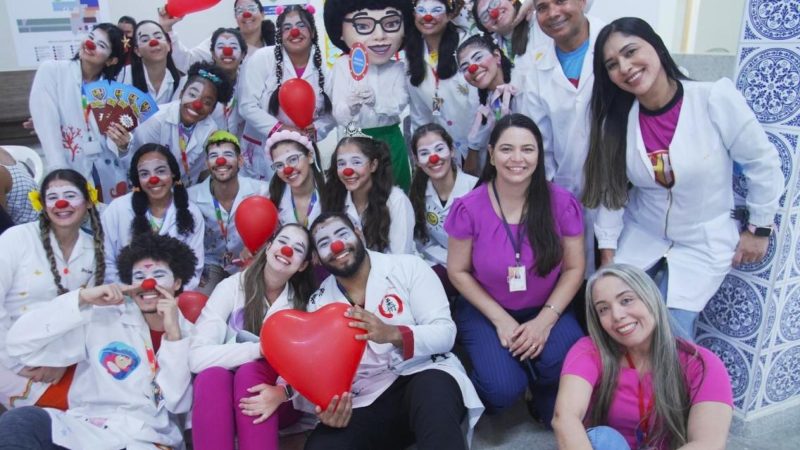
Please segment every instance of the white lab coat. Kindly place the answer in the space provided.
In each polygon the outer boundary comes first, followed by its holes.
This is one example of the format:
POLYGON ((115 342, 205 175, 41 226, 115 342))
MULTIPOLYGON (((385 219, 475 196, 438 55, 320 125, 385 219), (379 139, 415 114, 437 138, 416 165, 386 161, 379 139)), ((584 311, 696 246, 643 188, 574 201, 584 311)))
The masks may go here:
POLYGON ((158 143, 169 148, 176 159, 181 170, 181 179, 186 187, 196 183, 201 172, 207 168, 206 163, 205 145, 209 136, 218 129, 218 125, 211 115, 196 123, 195 127, 187 144, 186 151, 189 170, 188 174, 184 173, 180 144, 180 135, 178 126, 180 122, 180 110, 181 104, 179 100, 165 105, 154 115, 137 127, 133 134, 133 139, 129 147, 130 150, 124 158, 126 168, 130 166, 132 156, 139 147, 147 143, 158 143))
MULTIPOLYGON (((278 210, 280 224, 283 225, 290 223, 298 223, 294 210, 294 207, 292 199, 291 188, 286 186, 279 203, 276 203, 278 210)), ((319 193, 317 190, 317 200, 308 216, 308 227, 321 213, 321 202, 319 193)))
MULTIPOLYGON (((472 432, 483 411, 484 407, 458 358, 450 353, 456 337, 456 327, 451 317, 447 298, 441 283, 433 270, 419 257, 412 255, 390 255, 368 251, 371 268, 367 282, 364 308, 389 325, 409 327, 413 336, 413 350, 408 359, 404 359, 404 352, 390 343, 380 344, 369 341, 358 368, 352 387, 354 409, 369 406, 377 398, 400 376, 411 375, 425 370, 434 369, 445 371, 453 377, 459 385, 467 412, 468 431, 467 442, 471 442, 472 432), (385 311, 390 302, 397 306, 394 311, 385 311)), ((336 303, 347 303, 345 295, 341 292, 334 276, 329 276, 309 300, 308 311, 312 312, 326 305, 336 303)), ((295 401, 295 407, 308 408, 307 401, 295 401)))
POLYGON ((239 176, 239 190, 235 198, 230 213, 220 204, 220 210, 225 228, 227 232, 227 240, 223 237, 217 218, 210 187, 211 177, 206 178, 203 182, 188 189, 190 201, 199 209, 205 219, 204 249, 206 265, 216 265, 222 267, 227 273, 231 274, 239 271, 239 267, 234 264, 223 265, 223 256, 225 252, 230 252, 234 258, 238 258, 244 246, 235 225, 234 218, 237 210, 242 201, 251 196, 257 195, 268 197, 268 184, 262 181, 239 176))
POLYGON ((112 199, 127 193, 127 174, 117 155, 110 149, 114 143, 101 134, 93 115, 89 113, 86 122, 82 105, 82 75, 79 61, 46 61, 42 63, 36 73, 31 89, 29 105, 36 132, 42 146, 46 173, 59 168, 70 168, 79 172, 90 181, 96 182, 92 176, 92 168, 96 168, 102 188, 104 201, 109 203, 112 199))
POLYGON ((451 193, 445 204, 441 203, 439 196, 430 180, 428 180, 425 195, 426 223, 429 239, 427 243, 416 242, 418 252, 429 264, 446 266, 447 262, 448 240, 448 235, 444 229, 444 223, 455 200, 468 193, 472 190, 479 179, 458 169, 456 173, 455 182, 451 193))
POLYGON ((526 72, 533 65, 534 61, 532 55, 534 47, 548 43, 552 45, 553 40, 542 31, 535 16, 534 16, 529 23, 528 40, 525 51, 522 55, 514 55, 511 51, 511 37, 506 37, 498 33, 492 33, 491 36, 494 41, 512 62, 516 68, 526 72))
POLYGON ((70 449, 116 450, 122 448, 133 449, 152 449, 154 443, 177 448, 182 446, 182 433, 172 414, 188 413, 192 402, 191 376, 188 363, 189 339, 188 322, 181 319, 182 339, 177 341, 163 339, 156 358, 158 369, 152 369, 147 355, 152 346, 149 328, 138 306, 130 298, 121 306, 79 308, 79 290, 58 297, 49 303, 47 308, 33 310, 23 315, 8 333, 8 351, 30 366, 47 366, 64 367, 78 363, 68 396, 70 408, 65 412, 46 407, 52 421, 52 438, 54 443, 70 449), (127 367, 120 367, 120 362, 109 357, 109 350, 124 349, 127 353, 127 367), (160 397, 153 391, 160 387, 160 397))
POLYGON ((700 312, 719 287, 728 271, 739 239, 737 223, 731 216, 734 200, 731 181, 734 160, 743 167, 749 188, 746 200, 751 222, 762 227, 773 223, 783 185, 779 158, 757 119, 731 81, 724 78, 714 83, 683 81, 684 93, 681 111, 669 151, 676 184, 668 190, 655 181, 653 168, 645 148, 639 124, 639 103, 635 101, 628 117, 627 153, 627 177, 633 185, 625 208, 615 211, 600 208, 595 226, 599 248, 617 249, 614 261, 632 264, 643 269, 649 268, 662 257, 666 257, 669 269, 667 303, 668 307, 700 312))
MULTIPOLYGON (((186 75, 180 77, 177 88, 173 87, 174 83, 174 79, 170 71, 166 69, 164 78, 157 92, 150 80, 146 68, 144 68, 144 75, 147 87, 147 92, 156 102, 160 107, 174 101, 179 100, 182 91, 186 83, 187 79, 186 75)), ((132 65, 126 65, 117 78, 121 82, 133 86, 132 65)))
MULTIPOLYGON (((174 29, 169 35, 172 43, 172 56, 177 68, 186 74, 193 63, 200 62, 213 62, 213 56, 211 52, 211 38, 210 36, 191 49, 185 46, 174 29)), ((261 48, 248 45, 247 53, 242 63, 248 60, 248 58, 261 48)))
POLYGON ((240 78, 237 77, 236 83, 233 86, 233 94, 231 99, 226 105, 219 102, 211 115, 217 124, 217 128, 221 130, 225 130, 236 136, 240 141, 240 146, 245 123, 244 118, 240 115, 238 106, 239 102, 240 89, 239 86, 240 78))
MULTIPOLYGON (((243 330, 245 295, 243 283, 244 272, 240 272, 223 280, 218 284, 209 298, 196 323, 189 353, 189 362, 192 372, 197 373, 214 366, 234 369, 248 362, 262 358, 258 336, 243 330)), ((291 300, 293 296, 291 285, 287 283, 281 294, 273 304, 282 308, 291 308, 291 300)))
MULTIPOLYGON (((413 235, 413 231, 415 223, 413 208, 408 198, 402 190, 394 185, 387 200, 387 206, 390 215, 389 244, 388 248, 384 250, 385 253, 398 254, 415 254, 413 235)), ((348 192, 345 199, 344 212, 358 229, 362 229, 362 221, 352 200, 351 193, 348 192)))
MULTIPOLYGON (((278 122, 294 126, 294 122, 280 109, 277 118, 268 112, 268 105, 273 92, 278 88, 277 67, 273 45, 258 50, 251 56, 241 70, 240 77, 239 114, 246 122, 243 134, 242 151, 245 161, 244 173, 253 178, 269 180, 272 175, 271 162, 264 146, 268 134, 278 122)), ((317 140, 323 140, 335 125, 332 115, 324 112, 324 98, 319 92, 319 79, 318 72, 313 62, 314 49, 312 47, 309 59, 301 78, 307 82, 315 92, 316 100, 313 126, 316 128, 317 140)), ((298 77, 287 53, 283 49, 282 82, 298 77)), ((323 61, 322 72, 325 79, 324 89, 330 98, 330 73, 323 61)))
MULTIPOLYGON (((116 264, 116 259, 123 247, 127 246, 131 240, 131 229, 132 221, 135 216, 132 205, 133 192, 113 201, 101 215, 105 236, 105 260, 106 264, 105 283, 120 282, 116 264)), ((203 239, 205 226, 203 216, 197 206, 190 202, 189 210, 194 220, 194 231, 186 236, 179 233, 176 220, 177 210, 173 202, 167 209, 163 224, 158 234, 171 236, 183 242, 193 250, 198 261, 195 270, 195 276, 190 280, 183 280, 184 290, 193 290, 199 283, 204 263, 204 246, 203 239)))
MULTIPOLYGON (((25 365, 22 361, 9 355, 6 349, 6 334, 16 320, 28 310, 49 304, 58 294, 51 270, 50 264, 40 237, 39 221, 13 226, 0 236, 0 308, 0 402, 7 408, 33 405, 51 384, 34 382, 17 374, 25 365)), ((49 237, 57 269, 61 277, 61 284, 67 291, 94 285, 95 259, 93 236, 81 231, 70 255, 69 261, 65 261, 52 230, 49 237)))

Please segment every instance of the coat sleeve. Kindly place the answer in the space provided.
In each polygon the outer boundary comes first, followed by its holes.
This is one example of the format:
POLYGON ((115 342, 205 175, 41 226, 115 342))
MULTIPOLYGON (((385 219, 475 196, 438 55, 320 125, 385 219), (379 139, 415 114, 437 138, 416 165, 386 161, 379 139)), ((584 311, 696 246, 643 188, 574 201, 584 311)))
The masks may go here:
POLYGON ((197 46, 191 49, 185 46, 177 34, 174 30, 170 33, 172 48, 172 57, 177 69, 186 74, 190 66, 197 62, 212 62, 213 58, 210 49, 210 38, 205 39, 197 46))
POLYGON ((6 251, 0 251, 0 364, 7 368, 14 367, 18 362, 13 358, 11 358, 6 350, 6 342, 7 334, 12 324, 11 319, 5 306, 7 293, 10 292, 14 284, 15 277, 19 276, 16 270, 15 258, 13 249, 22 242, 14 243, 14 237, 19 238, 14 228, 0 235, 0 247, 6 251))
POLYGON ((275 70, 273 58, 267 52, 273 51, 271 47, 258 51, 248 58, 241 70, 240 79, 239 114, 249 125, 265 135, 279 122, 277 118, 269 114, 266 107, 268 101, 267 94, 266 81, 275 70))
MULTIPOLYGON (((540 130, 543 140, 545 163, 546 179, 552 180, 557 170, 553 142, 553 128, 549 112, 541 97, 535 89, 532 79, 535 75, 531 74, 526 75, 514 70, 512 77, 512 84, 516 86, 517 93, 514 98, 515 112, 523 114, 533 120, 540 130), (521 76, 516 81, 514 75, 521 76)), ((536 70, 531 67, 531 71, 536 70)))
POLYGON ((596 220, 594 224, 594 231, 596 236, 599 249, 611 249, 616 250, 618 241, 623 228, 623 222, 624 208, 613 210, 609 209, 604 206, 600 206, 597 210, 596 220))
POLYGON ((742 96, 730 80, 724 78, 714 84, 710 93, 708 103, 709 115, 732 159, 742 166, 748 187, 746 202, 750 217, 750 223, 760 226, 773 225, 783 188, 783 175, 780 169, 780 158, 776 151, 775 146, 770 143, 764 130, 742 96))
POLYGON ((156 377, 156 381, 160 388, 163 395, 166 407, 171 412, 177 414, 186 413, 191 409, 192 401, 192 377, 189 368, 189 354, 190 338, 187 336, 177 341, 170 341, 163 338, 157 357, 159 369, 156 377))
MULTIPOLYGON (((446 294, 440 281, 433 270, 421 258, 413 257, 413 265, 410 269, 410 278, 408 282, 410 289, 410 295, 407 304, 414 318, 414 324, 408 326, 413 336, 413 354, 409 354, 408 349, 403 350, 404 355, 412 357, 426 356, 450 351, 454 345, 456 333, 456 325, 452 319, 446 294)), ((409 341, 404 339, 404 344, 409 341)))
MULTIPOLYGON (((331 112, 325 112, 320 109, 319 112, 314 121, 314 125, 316 132, 317 141, 323 140, 336 126, 336 121, 332 113, 333 109, 332 107, 331 112)), ((328 69, 324 61, 322 64, 323 65, 322 69, 324 76, 324 90, 329 99, 332 103, 331 80, 331 73, 328 69)))
POLYGON ((62 295, 53 300, 45 307, 31 309, 20 317, 12 326, 8 333, 6 345, 10 355, 18 358, 30 367, 66 367, 86 359, 86 329, 91 317, 91 308, 80 310, 79 305, 79 289, 62 295))
POLYGON ((61 120, 59 109, 58 89, 60 85, 59 80, 59 70, 68 70, 67 66, 58 64, 54 62, 45 62, 40 66, 35 75, 31 88, 29 100, 29 107, 37 136, 41 143, 45 158, 45 171, 49 172, 56 169, 68 167, 66 156, 62 145, 61 120))
POLYGON ((201 278, 204 265, 205 247, 204 248, 205 221, 202 214, 195 204, 190 204, 190 210, 193 216, 195 224, 194 230, 190 237, 188 244, 195 254, 197 261, 195 269, 194 277, 186 283, 185 290, 193 290, 198 286, 201 278))
POLYGON ((414 218, 414 211, 409 199, 399 188, 394 187, 388 203, 391 219, 389 234, 389 253, 394 254, 415 254, 415 245, 413 237, 413 232, 415 223, 414 218))

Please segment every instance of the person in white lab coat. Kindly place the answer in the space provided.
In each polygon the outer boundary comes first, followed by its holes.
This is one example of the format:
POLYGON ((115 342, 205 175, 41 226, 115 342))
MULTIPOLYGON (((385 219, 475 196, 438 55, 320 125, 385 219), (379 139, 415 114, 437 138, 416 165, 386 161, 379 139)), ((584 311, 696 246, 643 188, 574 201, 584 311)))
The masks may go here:
POLYGON ((107 136, 101 134, 87 99, 83 94, 83 85, 100 79, 115 80, 121 69, 120 59, 123 55, 122 33, 115 25, 103 23, 96 26, 81 45, 77 55, 71 61, 45 61, 40 65, 32 84, 29 105, 36 133, 41 142, 46 172, 61 168, 72 168, 80 173, 98 187, 101 201, 107 202, 126 193, 127 188, 125 169, 112 147, 128 141, 128 132, 119 124, 112 125, 107 136))
POLYGON ((317 406, 315 411, 321 422, 308 437, 305 449, 384 448, 403 448, 415 442, 420 449, 468 449, 473 429, 484 409, 462 365, 451 352, 457 329, 451 317, 445 292, 435 274, 421 258, 413 255, 386 255, 366 250, 360 233, 343 213, 324 213, 312 224, 311 232, 315 255, 331 274, 309 301, 307 309, 312 312, 328 304, 343 303, 352 305, 345 315, 351 319, 350 326, 365 331, 354 339, 368 341, 350 391, 334 396, 325 410, 317 406), (461 425, 465 421, 469 430, 465 439, 461 425))
POLYGON ((423 125, 435 122, 445 128, 453 139, 456 152, 456 162, 460 166, 468 153, 468 134, 473 115, 469 108, 469 91, 476 89, 467 83, 459 73, 455 52, 459 43, 465 36, 465 30, 458 27, 450 20, 450 16, 457 13, 452 2, 443 0, 416 0, 414 4, 414 28, 407 30, 405 50, 406 64, 408 69, 407 86, 409 97, 411 128, 412 133, 423 125))
POLYGON ((244 246, 235 225, 234 219, 237 210, 242 201, 253 195, 268 196, 268 186, 265 182, 238 175, 242 161, 238 139, 228 131, 218 130, 211 135, 205 144, 206 164, 211 175, 201 183, 188 188, 189 200, 203 213, 205 224, 205 250, 204 267, 198 291, 210 296, 218 282, 237 272, 241 266, 241 256, 244 246))
POLYGON ((142 91, 151 95, 158 105, 164 105, 178 99, 186 80, 176 66, 172 57, 172 43, 168 34, 157 22, 150 20, 143 20, 138 23, 134 31, 132 42, 131 64, 124 69, 121 76, 122 82, 133 86, 142 91))
POLYGON ((119 281, 116 259, 122 248, 130 243, 131 239, 140 234, 159 234, 172 236, 187 244, 194 252, 197 259, 194 276, 183 279, 183 285, 189 290, 194 289, 199 283, 204 263, 204 232, 205 226, 203 216, 198 207, 189 201, 187 190, 179 178, 179 169, 177 161, 171 152, 164 146, 157 144, 145 144, 134 153, 129 176, 134 191, 114 201, 103 211, 102 221, 105 232, 105 259, 106 263, 105 282, 110 283, 119 281))
POLYGON ((198 182, 202 171, 206 170, 204 146, 209 136, 219 127, 211 115, 218 103, 225 105, 230 101, 233 88, 223 70, 213 64, 197 63, 189 70, 187 82, 180 95, 180 99, 165 105, 154 115, 137 127, 130 142, 125 148, 134 150, 147 143, 157 143, 169 148, 181 164, 180 180, 188 187, 198 182))
POLYGON ((541 32, 531 10, 535 7, 533 0, 473 0, 471 7, 472 19, 478 30, 488 35, 508 58, 516 65, 523 67, 529 67, 532 63, 529 50, 535 45, 549 39, 541 32))
POLYGON ((338 212, 345 213, 350 219, 363 233, 367 247, 371 250, 395 254, 415 254, 413 237, 414 223, 413 208, 407 196, 394 183, 387 145, 383 141, 364 135, 355 135, 341 139, 331 157, 323 199, 323 211, 338 212))
POLYGON ((444 229, 444 223, 455 200, 471 191, 477 183, 478 178, 460 171, 455 161, 458 156, 452 138, 440 124, 430 123, 417 129, 411 137, 411 149, 417 168, 413 177, 409 195, 415 216, 414 237, 418 253, 430 264, 439 277, 449 298, 459 294, 449 281, 446 271, 448 236, 444 229))
POLYGON ((258 336, 266 315, 276 307, 292 308, 304 311, 309 297, 316 287, 309 265, 311 258, 311 246, 309 234, 303 226, 291 223, 281 227, 274 236, 258 253, 246 269, 222 281, 213 292, 197 321, 189 355, 190 367, 197 375, 194 382, 193 443, 197 450, 232 450, 236 441, 240 450, 259 449, 278 450, 278 422, 282 428, 290 424, 299 417, 288 402, 291 390, 275 383, 278 375, 263 357, 258 336))
POLYGON ((244 129, 245 122, 238 110, 239 94, 240 68, 247 53, 247 45, 239 31, 233 28, 219 28, 212 33, 211 42, 212 55, 214 64, 225 72, 233 88, 230 100, 226 103, 219 103, 212 114, 220 129, 228 131, 240 139, 244 129))
POLYGON ((190 325, 179 312, 175 296, 181 292, 182 280, 193 276, 194 256, 186 245, 168 236, 142 235, 121 251, 118 262, 124 285, 112 284, 74 290, 52 300, 46 308, 33 309, 24 314, 9 331, 7 345, 9 352, 31 366, 68 366, 77 363, 76 375, 69 392, 69 409, 62 411, 50 408, 28 407, 13 410, 0 416, 0 448, 50 449, 55 448, 113 450, 123 448, 134 450, 158 448, 182 448, 182 431, 174 415, 187 413, 191 406, 191 376, 188 360, 190 325))
POLYGON ((661 288, 680 337, 691 340, 698 315, 719 287, 731 266, 760 261, 765 255, 782 191, 779 157, 750 108, 728 78, 711 83, 688 81, 670 56, 662 40, 645 21, 637 18, 617 19, 601 30, 596 40, 593 64, 595 80, 592 102, 592 125, 583 201, 587 207, 601 207, 594 227, 604 262, 624 262, 649 271, 661 288), (734 161, 742 167, 748 186, 746 202, 750 220, 741 231, 731 213, 734 203, 731 179, 734 161))
POLYGON ((318 150, 313 142, 307 137, 299 132, 287 130, 281 130, 272 134, 267 141, 266 147, 276 176, 272 177, 269 187, 269 196, 277 206, 280 224, 298 223, 307 228, 320 213, 322 208, 321 190, 325 183, 320 167, 318 150))
POLYGON ((103 230, 95 203, 96 195, 83 176, 71 169, 56 169, 43 179, 41 191, 29 194, 34 200, 34 209, 39 210, 38 221, 12 227, 0 236, 0 296, 0 402, 7 409, 33 405, 66 408, 66 394, 74 368, 67 373, 63 367, 42 367, 28 366, 17 358, 10 356, 6 349, 6 334, 14 322, 26 311, 47 303, 57 296, 76 289, 101 283, 104 277, 105 263, 103 249, 103 230), (91 235, 80 228, 88 216, 91 227, 91 235))
POLYGON ((273 173, 264 151, 264 142, 271 133, 284 128, 305 133, 314 141, 324 139, 334 126, 334 120, 331 114, 331 101, 327 93, 330 82, 328 70, 324 61, 313 14, 309 10, 314 8, 291 5, 282 10, 277 19, 276 45, 257 51, 246 63, 243 70, 239 112, 246 122, 243 138, 243 154, 245 158, 245 173, 251 177, 268 180, 272 178, 273 173), (307 82, 315 92, 314 121, 306 130, 300 130, 279 104, 279 91, 283 83, 297 77, 307 82))

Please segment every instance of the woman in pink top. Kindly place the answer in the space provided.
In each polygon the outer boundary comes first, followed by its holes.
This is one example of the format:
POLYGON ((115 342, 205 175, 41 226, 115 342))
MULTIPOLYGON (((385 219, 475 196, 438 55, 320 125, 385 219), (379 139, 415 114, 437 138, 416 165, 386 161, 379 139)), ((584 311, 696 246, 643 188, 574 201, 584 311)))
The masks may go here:
POLYGON ((674 336, 669 321, 669 314, 656 285, 645 272, 631 265, 614 264, 602 268, 588 280, 586 296, 587 319, 590 337, 580 339, 569 352, 563 366, 553 425, 560 448, 576 449, 724 449, 732 416, 732 391, 729 377, 721 360, 710 351, 674 336), (596 427, 586 430, 584 424, 596 427))

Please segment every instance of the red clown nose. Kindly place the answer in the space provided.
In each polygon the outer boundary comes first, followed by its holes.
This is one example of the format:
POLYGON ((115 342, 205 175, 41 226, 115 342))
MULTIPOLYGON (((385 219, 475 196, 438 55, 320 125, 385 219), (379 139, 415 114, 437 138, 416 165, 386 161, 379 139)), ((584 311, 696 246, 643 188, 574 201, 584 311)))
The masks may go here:
POLYGON ((94 41, 87 39, 84 43, 85 48, 88 50, 94 51, 96 48, 97 47, 94 41))
POLYGON ((424 22, 429 22, 433 21, 433 16, 430 14, 426 14, 423 18, 424 22))
POLYGON ((232 47, 226 46, 222 48, 223 57, 224 56, 229 57, 233 55, 234 51, 234 50, 232 47))
POLYGON ((282 255, 288 258, 290 258, 293 256, 294 252, 292 248, 288 246, 285 246, 281 247, 280 251, 282 255))
POLYGON ((156 47, 160 45, 160 41, 157 39, 151 39, 148 44, 151 47, 156 47))
POLYGON ((434 154, 429 157, 429 164, 436 164, 440 161, 440 157, 436 154, 434 154))
POLYGON ((343 175, 348 177, 353 175, 355 172, 353 168, 347 167, 342 172, 343 175))
POLYGON ((227 164, 227 159, 223 157, 218 157, 217 159, 216 157, 215 164, 218 166, 223 166, 227 164))
POLYGON ((59 199, 54 203, 55 208, 61 209, 66 208, 69 206, 69 202, 67 200, 63 199, 59 199))
POLYGON ((290 166, 287 166, 283 168, 283 172, 285 176, 290 176, 293 174, 294 170, 294 168, 290 166))
POLYGON ((476 64, 472 64, 468 67, 468 71, 470 74, 474 74, 479 68, 480 67, 476 64))
POLYGON ((341 253, 345 248, 345 244, 340 240, 337 240, 332 243, 330 247, 332 252, 335 254, 341 253))
POLYGON ((497 8, 490 10, 489 14, 492 19, 496 19, 498 18, 500 14, 500 10, 497 8))
POLYGON ((251 12, 247 11, 245 11, 242 15, 242 16, 244 19, 248 19, 252 17, 253 14, 251 12))
POLYGON ((156 176, 151 176, 148 180, 148 184, 153 185, 155 185, 159 183, 160 182, 160 178, 156 176))
POLYGON ((144 290, 155 290, 156 284, 157 286, 156 280, 152 278, 149 278, 144 280, 141 284, 141 288, 144 290))
POLYGON ((202 109, 203 105, 202 101, 198 99, 198 100, 193 101, 191 104, 191 106, 194 110, 199 112, 202 109))
POLYGON ((290 37, 293 38, 297 38, 300 34, 300 30, 297 28, 292 28, 289 33, 290 37))

